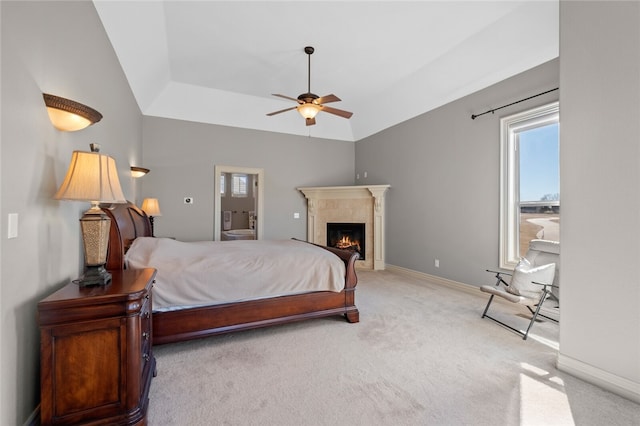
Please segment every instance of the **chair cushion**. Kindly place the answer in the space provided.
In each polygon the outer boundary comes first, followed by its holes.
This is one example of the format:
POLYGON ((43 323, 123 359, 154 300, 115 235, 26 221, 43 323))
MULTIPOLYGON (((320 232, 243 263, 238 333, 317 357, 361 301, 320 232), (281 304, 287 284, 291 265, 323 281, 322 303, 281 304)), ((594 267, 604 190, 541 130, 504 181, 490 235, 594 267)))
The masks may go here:
POLYGON ((479 289, 483 292, 487 293, 504 298, 510 302, 524 305, 533 306, 537 304, 540 299, 539 293, 536 298, 530 298, 509 293, 504 289, 500 287, 492 286, 488 285, 484 285, 479 289))
POLYGON ((507 288, 507 291, 512 294, 532 298, 539 298, 543 290, 543 286, 531 283, 534 282, 550 284, 554 281, 556 263, 551 263, 534 267, 530 263, 527 259, 523 258, 518 264, 514 270, 510 284, 507 288))

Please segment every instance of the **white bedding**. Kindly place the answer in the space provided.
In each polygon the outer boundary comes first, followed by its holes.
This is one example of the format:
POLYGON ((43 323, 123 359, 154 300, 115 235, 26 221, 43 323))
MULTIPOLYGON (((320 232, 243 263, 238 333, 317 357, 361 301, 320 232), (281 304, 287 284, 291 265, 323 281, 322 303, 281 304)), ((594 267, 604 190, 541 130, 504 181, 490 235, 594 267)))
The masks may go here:
POLYGON ((136 239, 124 257, 128 268, 139 268, 152 267, 157 269, 156 282, 153 289, 153 310, 169 310, 303 293, 315 291, 326 291, 339 292, 343 290, 345 281, 345 266, 343 261, 331 252, 304 242, 292 240, 254 240, 182 242, 166 238, 141 237, 136 239))

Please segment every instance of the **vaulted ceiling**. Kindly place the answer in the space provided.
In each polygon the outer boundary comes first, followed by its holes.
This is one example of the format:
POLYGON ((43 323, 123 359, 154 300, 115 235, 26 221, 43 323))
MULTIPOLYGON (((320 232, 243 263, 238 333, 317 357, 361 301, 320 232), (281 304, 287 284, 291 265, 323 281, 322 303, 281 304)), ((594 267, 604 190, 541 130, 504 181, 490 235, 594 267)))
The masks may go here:
POLYGON ((141 110, 145 115, 339 140, 356 141, 545 62, 558 56, 558 0, 500 1, 253 1, 95 1, 95 6, 141 110), (295 98, 307 90, 307 57, 304 46, 314 46, 315 52, 311 57, 311 91, 319 95, 335 94, 343 100, 330 106, 354 112, 351 120, 320 112, 315 126, 306 126, 303 118, 294 110, 268 117, 266 113, 295 106, 294 102, 272 96, 275 92, 295 98))

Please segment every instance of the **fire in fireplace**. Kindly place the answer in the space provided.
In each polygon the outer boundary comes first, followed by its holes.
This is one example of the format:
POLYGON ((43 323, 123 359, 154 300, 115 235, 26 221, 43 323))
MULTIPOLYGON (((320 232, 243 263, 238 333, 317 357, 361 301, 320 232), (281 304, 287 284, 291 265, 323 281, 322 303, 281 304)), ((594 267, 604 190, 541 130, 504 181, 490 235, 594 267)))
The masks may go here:
POLYGON ((327 246, 337 248, 357 251, 360 256, 360 261, 365 259, 365 223, 327 223, 327 246))

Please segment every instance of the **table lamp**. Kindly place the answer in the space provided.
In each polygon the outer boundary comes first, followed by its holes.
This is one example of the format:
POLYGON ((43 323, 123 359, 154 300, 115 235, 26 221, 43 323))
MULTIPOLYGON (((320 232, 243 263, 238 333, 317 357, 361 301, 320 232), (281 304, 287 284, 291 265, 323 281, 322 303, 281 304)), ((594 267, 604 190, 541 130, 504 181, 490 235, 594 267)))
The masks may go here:
POLYGON ((111 275, 105 268, 109 240, 110 220, 100 207, 99 203, 126 203, 120 184, 115 160, 111 157, 99 153, 99 145, 91 144, 91 152, 73 151, 70 164, 63 182, 53 198, 61 200, 86 201, 91 202, 91 208, 85 212, 80 220, 84 249, 85 270, 81 277, 73 281, 82 286, 108 285, 111 281, 111 275))
POLYGON ((144 198, 141 208, 147 215, 149 219, 151 227, 151 236, 154 237, 154 216, 162 216, 159 206, 159 201, 155 198, 144 198))

